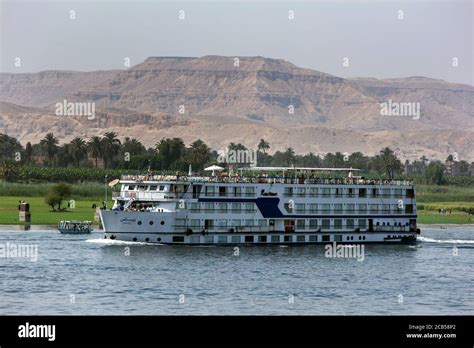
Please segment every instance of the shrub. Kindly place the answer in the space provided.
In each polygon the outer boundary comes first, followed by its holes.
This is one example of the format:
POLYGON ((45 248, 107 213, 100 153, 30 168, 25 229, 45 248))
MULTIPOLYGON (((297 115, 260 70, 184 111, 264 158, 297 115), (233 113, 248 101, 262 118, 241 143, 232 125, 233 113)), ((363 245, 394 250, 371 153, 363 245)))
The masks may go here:
POLYGON ((62 202, 62 200, 60 196, 55 193, 51 191, 52 192, 49 192, 45 198, 45 203, 52 207, 53 212, 54 211, 56 211, 55 206, 58 205, 58 209, 59 208, 62 202))
POLYGON ((68 185, 64 183, 61 183, 51 186, 46 197, 45 198, 45 203, 52 207, 53 211, 56 210, 55 207, 57 204, 58 210, 61 210, 61 205, 64 199, 67 199, 71 194, 71 190, 72 192, 70 185, 68 185))
POLYGON ((472 207, 462 207, 460 210, 464 212, 465 212, 470 215, 474 215, 474 208, 472 207))

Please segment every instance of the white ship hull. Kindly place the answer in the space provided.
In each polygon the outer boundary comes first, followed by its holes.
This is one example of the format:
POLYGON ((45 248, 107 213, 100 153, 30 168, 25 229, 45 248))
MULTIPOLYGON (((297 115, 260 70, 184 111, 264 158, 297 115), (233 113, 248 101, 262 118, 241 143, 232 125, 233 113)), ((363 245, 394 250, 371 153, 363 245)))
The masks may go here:
POLYGON ((417 232, 404 231, 395 227, 390 231, 371 231, 341 230, 335 231, 313 230, 293 232, 289 232, 266 229, 251 231, 220 232, 205 230, 190 230, 183 232, 173 231, 174 214, 166 213, 109 211, 102 210, 100 214, 102 223, 104 227, 104 238, 123 241, 183 245, 230 245, 251 244, 255 245, 276 244, 326 244, 334 242, 344 244, 366 244, 373 243, 396 244, 416 244, 417 232), (149 225, 151 220, 153 224, 149 225))

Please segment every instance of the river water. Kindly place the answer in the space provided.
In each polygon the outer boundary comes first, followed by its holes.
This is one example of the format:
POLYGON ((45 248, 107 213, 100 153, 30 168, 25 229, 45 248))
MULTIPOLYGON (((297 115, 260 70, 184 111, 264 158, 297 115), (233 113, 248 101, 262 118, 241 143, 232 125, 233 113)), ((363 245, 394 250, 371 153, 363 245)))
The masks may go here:
POLYGON ((363 259, 336 257, 325 257, 325 246, 242 246, 238 249, 222 246, 165 246, 104 240, 99 232, 81 236, 59 235, 53 228, 37 227, 25 232, 14 226, 1 226, 0 233, 0 314, 21 314, 30 315, 53 314, 112 314, 185 315, 192 314, 241 315, 269 314, 280 315, 301 315, 390 314, 397 315, 433 314, 474 314, 474 227, 424 228, 416 246, 365 245, 363 259), (14 251, 21 247, 30 253, 15 256, 14 251))

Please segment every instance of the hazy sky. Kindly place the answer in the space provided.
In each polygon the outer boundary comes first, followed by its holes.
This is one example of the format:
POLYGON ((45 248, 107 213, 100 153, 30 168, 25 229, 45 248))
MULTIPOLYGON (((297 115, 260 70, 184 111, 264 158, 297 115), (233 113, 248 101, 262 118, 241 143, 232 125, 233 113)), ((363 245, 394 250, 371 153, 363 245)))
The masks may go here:
POLYGON ((201 56, 205 55, 248 56, 261 56, 285 59, 297 65, 344 77, 387 77, 424 76, 474 85, 473 60, 473 33, 474 17, 472 0, 436 1, 278 1, 232 1, 43 1, 1 0, 1 41, 0 68, 2 72, 32 72, 57 69, 76 70, 124 69, 124 58, 129 57, 132 65, 140 63, 148 56, 201 56), (179 10, 184 10, 185 19, 179 19, 179 10), (344 57, 349 58, 349 66, 343 67, 344 57), (289 10, 294 10, 294 19, 289 19, 289 10), (15 66, 16 58, 21 58, 21 66, 15 66), (75 18, 71 20, 71 10, 75 12, 75 18), (459 65, 453 68, 454 57, 459 65))

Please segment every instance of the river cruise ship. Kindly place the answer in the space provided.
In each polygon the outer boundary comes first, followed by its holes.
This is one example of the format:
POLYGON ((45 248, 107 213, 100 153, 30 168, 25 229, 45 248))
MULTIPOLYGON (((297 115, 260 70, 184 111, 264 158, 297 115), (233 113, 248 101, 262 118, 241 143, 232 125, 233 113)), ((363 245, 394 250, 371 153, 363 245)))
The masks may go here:
POLYGON ((125 176, 110 183, 118 189, 113 195, 114 203, 112 209, 102 209, 99 214, 105 234, 104 238, 115 240, 167 244, 190 245, 287 244, 367 243, 408 244, 415 243, 419 231, 417 224, 415 189, 412 182, 396 180, 369 180, 354 175, 358 169, 252 167, 241 170, 238 175, 184 176, 147 175, 125 176), (328 173, 338 173, 338 177, 328 178, 328 173))

